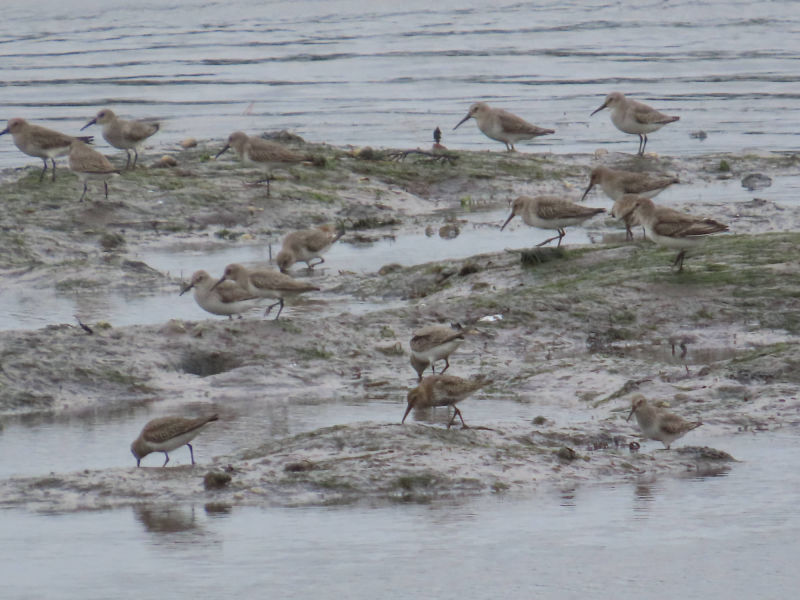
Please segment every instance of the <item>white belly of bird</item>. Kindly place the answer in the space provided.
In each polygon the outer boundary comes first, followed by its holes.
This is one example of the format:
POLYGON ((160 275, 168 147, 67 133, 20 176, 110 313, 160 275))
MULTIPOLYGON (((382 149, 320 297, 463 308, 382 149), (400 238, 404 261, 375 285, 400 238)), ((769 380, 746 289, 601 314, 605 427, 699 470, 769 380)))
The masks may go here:
POLYGON ((194 292, 194 297, 198 305, 211 314, 226 316, 238 314, 254 308, 258 308, 259 300, 255 299, 232 302, 222 302, 219 297, 213 293, 205 294, 199 293, 196 288, 194 292))
POLYGON ((681 237, 675 237, 665 236, 654 233, 650 227, 645 226, 646 237, 658 245, 667 248, 683 250, 693 248, 704 242, 705 237, 701 236, 681 237))
POLYGON ((513 142, 517 141, 517 137, 505 131, 500 123, 499 119, 493 119, 489 118, 483 122, 478 122, 479 129, 488 137, 498 141, 509 142, 513 142))
POLYGON ((188 432, 171 438, 163 442, 157 443, 149 441, 147 442, 152 452, 169 452, 189 443, 193 439, 194 439, 202 428, 201 427, 188 432))
POLYGON ((412 354, 423 361, 427 361, 431 364, 439 360, 443 360, 453 352, 462 344, 464 340, 456 339, 421 352, 412 352, 412 354))

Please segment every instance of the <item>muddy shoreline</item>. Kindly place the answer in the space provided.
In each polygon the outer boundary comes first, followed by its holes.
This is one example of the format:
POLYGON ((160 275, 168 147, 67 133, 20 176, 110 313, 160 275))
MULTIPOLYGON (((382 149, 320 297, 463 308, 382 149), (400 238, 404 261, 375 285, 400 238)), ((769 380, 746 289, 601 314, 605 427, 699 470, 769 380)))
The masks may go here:
MULTIPOLYGON (((10 423, 34 415, 97 413, 157 403, 174 411, 224 409, 226 398, 363 398, 397 403, 397 423, 349 423, 273 440, 191 467, 82 471, 77 457, 74 472, 0 481, 0 503, 52 510, 97 508, 166 500, 265 505, 314 505, 362 501, 424 501, 467 494, 524 492, 545 485, 622 481, 658 475, 733 469, 736 465, 705 446, 703 438, 798 426, 800 410, 797 400, 800 327, 799 205, 770 199, 769 190, 742 191, 723 202, 693 192, 669 206, 728 222, 732 232, 709 241, 679 275, 668 268, 673 254, 645 242, 624 243, 624 229, 608 216, 589 223, 590 245, 570 245, 561 250, 499 252, 359 274, 332 263, 314 277, 322 289, 308 310, 286 311, 278 323, 255 316, 233 321, 213 317, 200 321, 171 320, 166 305, 162 324, 121 327, 92 319, 92 336, 73 323, 0 333, 0 419, 10 423), (439 423, 399 426, 408 387, 415 382, 406 347, 412 330, 425 324, 455 320, 478 330, 453 358, 451 372, 462 377, 484 372, 494 383, 462 405, 473 430, 444 430, 439 423), (661 444, 648 441, 638 454, 627 449, 638 431, 623 419, 634 390, 664 402, 686 418, 701 418, 706 425, 680 441, 681 452, 654 452, 661 444), (529 422, 508 421, 501 413, 486 423, 469 420, 470 403, 491 403, 496 398, 531 406, 529 422), (313 307, 336 297, 368 301, 377 308, 353 315, 345 308, 314 320, 313 307), (205 490, 202 479, 210 469, 232 477, 221 489, 205 490), (570 418, 539 419, 552 406, 570 418)), ((80 204, 77 179, 61 167, 56 182, 39 184, 35 166, 1 173, 6 209, 2 217, 0 267, 4 287, 75 293, 173 294, 177 303, 180 275, 161 272, 135 258, 147 249, 274 244, 290 229, 328 222, 344 224, 349 231, 340 243, 359 243, 459 224, 460 214, 502 208, 518 194, 559 193, 578 199, 594 165, 657 170, 677 175, 687 193, 714 182, 762 172, 775 180, 796 175, 800 154, 634 158, 627 155, 541 155, 459 151, 451 162, 413 154, 399 160, 390 153, 295 142, 315 157, 304 165, 275 171, 270 195, 249 183, 264 174, 229 160, 209 160, 222 144, 210 140, 189 151, 167 151, 179 164, 171 168, 150 167, 114 179, 107 202, 95 190, 80 204)), ((309 276, 296 265, 293 275, 309 276)))

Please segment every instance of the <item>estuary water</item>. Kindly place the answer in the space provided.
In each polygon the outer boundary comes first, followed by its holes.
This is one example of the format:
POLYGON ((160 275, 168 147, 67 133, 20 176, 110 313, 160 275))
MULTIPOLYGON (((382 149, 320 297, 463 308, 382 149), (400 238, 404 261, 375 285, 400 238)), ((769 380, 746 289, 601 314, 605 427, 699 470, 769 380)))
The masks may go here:
MULTIPOLYGON (((800 11, 792 1, 659 1, 427 2, 140 0, 6 0, 0 22, 0 122, 16 116, 73 134, 104 106, 127 118, 160 118, 162 127, 150 149, 169 148, 185 137, 222 139, 237 128, 249 132, 288 129, 314 142, 408 148, 427 146, 436 125, 444 131, 444 143, 453 149, 501 149, 469 122, 452 131, 473 101, 484 100, 557 133, 518 146, 524 152, 635 151, 637 140, 614 129, 606 112, 588 116, 615 89, 682 118, 651 136, 648 151, 681 156, 713 152, 797 151, 800 11)), ((485 498, 444 505, 273 509, 157 505, 124 510, 45 515, 14 508, 0 511, 1 598, 137 598, 145 596, 327 598, 593 598, 604 596, 648 598, 789 598, 797 591, 796 557, 799 550, 797 435, 780 432, 706 440, 742 460, 726 476, 547 491, 532 498, 485 498)), ((131 440, 130 414, 113 418, 12 422, 2 432, 2 477, 84 468, 51 457, 38 443, 62 435, 67 455, 94 454, 85 467, 102 468, 132 461, 120 439, 131 440), (119 455, 102 455, 111 435, 119 455)), ((397 405, 376 401, 363 406, 333 404, 314 420, 300 407, 270 409, 260 416, 281 435, 334 422, 398 419, 397 405)), ((41 165, 0 136, 0 168, 41 165)), ((184 256, 143 257, 163 269, 184 269, 184 256)), ((68 321, 75 308, 54 299, 52 320, 68 321)), ((1 329, 43 326, 10 317, 1 329)), ((210 439, 201 456, 230 451, 210 439)), ((112 154, 95 126, 98 149, 112 154)))
MULTIPOLYGON (((444 130, 444 143, 453 148, 497 150, 503 146, 484 137, 471 121, 452 131, 473 101, 482 100, 511 111, 536 124, 556 130, 556 134, 521 144, 520 151, 590 152, 600 147, 634 153, 637 140, 614 129, 605 111, 589 118, 608 92, 618 90, 682 119, 652 135, 649 150, 663 154, 681 155, 723 151, 797 150, 796 125, 800 118, 800 43, 800 14, 794 1, 683 0, 630 2, 590 1, 406 2, 214 0, 140 1, 112 0, 4 1, 0 32, 0 120, 19 117, 75 134, 101 107, 111 107, 123 117, 162 119, 162 128, 151 144, 167 147, 188 136, 221 139, 233 131, 291 130, 310 141, 400 148, 429 145, 434 127, 444 130)), ((19 153, 8 138, 0 138, 0 168, 38 162, 19 153)), ((98 147, 105 148, 97 127, 86 131, 98 135, 98 147)))

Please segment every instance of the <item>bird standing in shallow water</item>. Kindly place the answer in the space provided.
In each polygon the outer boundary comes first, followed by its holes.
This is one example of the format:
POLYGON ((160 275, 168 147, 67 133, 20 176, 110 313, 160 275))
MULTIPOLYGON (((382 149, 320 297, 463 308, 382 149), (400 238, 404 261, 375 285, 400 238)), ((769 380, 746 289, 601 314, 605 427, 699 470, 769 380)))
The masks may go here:
POLYGON ((407 397, 407 408, 401 422, 401 425, 413 408, 425 408, 437 406, 452 406, 454 410, 453 416, 448 423, 449 430, 457 415, 461 420, 463 428, 468 428, 456 404, 477 390, 491 382, 485 379, 478 379, 466 380, 455 376, 438 374, 425 377, 418 386, 409 391, 407 397))
POLYGON ((490 138, 504 143, 508 151, 515 151, 514 142, 525 140, 544 135, 555 133, 553 129, 544 129, 529 123, 520 117, 502 109, 491 108, 485 101, 472 104, 466 116, 453 128, 454 130, 470 118, 475 118, 480 131, 490 138))
POLYGON ((623 132, 639 136, 639 143, 638 156, 643 156, 647 140, 647 134, 656 131, 665 125, 679 120, 679 116, 668 116, 643 103, 627 98, 620 92, 611 92, 606 98, 603 104, 589 115, 591 116, 606 108, 611 108, 611 120, 617 129, 623 132))
POLYGON ((672 442, 694 429, 702 425, 702 422, 690 422, 675 414, 650 405, 642 394, 637 394, 632 397, 632 407, 626 421, 630 421, 634 414, 644 437, 662 442, 668 451, 672 442))
POLYGON ((282 243, 282 248, 275 259, 281 273, 287 273, 288 269, 297 262, 305 262, 308 268, 310 269, 325 262, 323 255, 345 232, 344 228, 336 229, 329 225, 323 225, 318 227, 292 232, 286 235, 282 243), (310 262, 315 259, 319 259, 315 264, 310 262))
POLYGON ((148 422, 131 446, 131 451, 137 462, 137 468, 145 456, 153 452, 164 452, 165 458, 164 467, 169 461, 168 452, 186 444, 190 448, 191 464, 195 464, 191 442, 205 425, 218 419, 218 415, 213 415, 194 419, 175 416, 170 416, 154 419, 148 422))
POLYGON ((81 130, 95 124, 101 125, 103 138, 113 147, 125 150, 127 157, 126 168, 135 168, 138 157, 138 149, 146 140, 157 132, 160 127, 159 123, 153 121, 133 120, 124 120, 117 117, 111 109, 101 109, 96 116, 84 125, 81 130), (131 150, 134 155, 133 163, 131 166, 131 150))
POLYGON ((216 286, 214 280, 205 270, 199 270, 193 274, 190 283, 181 290, 180 296, 192 289, 196 303, 204 310, 215 315, 226 315, 231 319, 234 314, 238 314, 241 319, 241 313, 258 307, 263 300, 259 297, 253 295, 233 281, 225 281, 216 286))
POLYGON ((579 224, 597 214, 605 212, 604 208, 593 208, 571 202, 552 196, 540 196, 536 197, 520 196, 512 202, 512 212, 501 228, 501 232, 515 216, 520 215, 527 225, 543 229, 555 229, 559 234, 536 245, 542 246, 558 238, 557 247, 560 247, 562 239, 565 235, 564 227, 579 224))
POLYGON ((265 313, 266 317, 274 306, 280 306, 275 321, 279 318, 284 305, 284 298, 289 298, 308 291, 318 291, 318 287, 296 280, 289 276, 274 270, 266 269, 255 269, 251 270, 239 264, 231 264, 226 267, 222 278, 212 287, 212 291, 225 281, 234 281, 251 295, 266 298, 278 299, 279 301, 267 307, 265 313))

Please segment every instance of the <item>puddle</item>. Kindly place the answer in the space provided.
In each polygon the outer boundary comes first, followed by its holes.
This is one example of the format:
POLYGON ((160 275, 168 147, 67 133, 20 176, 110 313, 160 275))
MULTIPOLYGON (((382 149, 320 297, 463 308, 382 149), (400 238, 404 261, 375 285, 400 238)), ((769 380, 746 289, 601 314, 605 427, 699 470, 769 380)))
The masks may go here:
POLYGON ((160 595, 167 586, 197 598, 215 598, 223 585, 227 595, 248 597, 259 591, 286 598, 320 598, 320 594, 358 599, 374 598, 389 588, 403 590, 404 595, 450 599, 502 595, 509 598, 547 597, 557 599, 596 598, 609 589, 625 589, 628 596, 645 599, 687 596, 718 600, 734 597, 789 598, 796 592, 795 558, 800 550, 800 519, 796 507, 800 476, 795 466, 797 436, 774 434, 725 436, 712 441, 741 460, 726 476, 673 478, 610 486, 587 485, 523 497, 500 495, 446 503, 302 508, 234 508, 211 504, 138 506, 126 509, 47 515, 8 510, 0 512, 0 561, 21 566, 7 571, 3 585, 7 597, 48 597, 57 579, 60 599, 160 595), (760 577, 753 577, 753 565, 759 565, 760 577))

